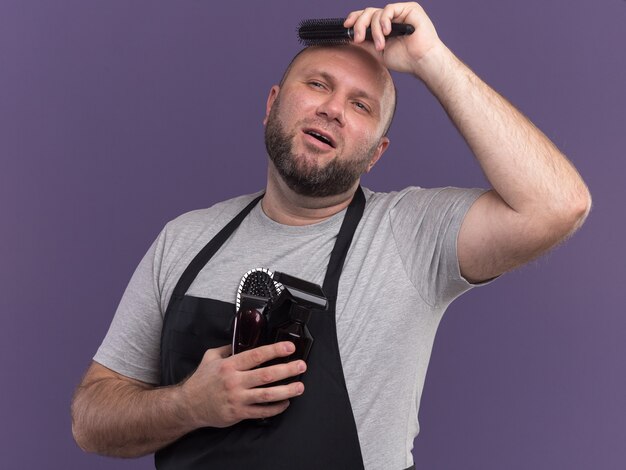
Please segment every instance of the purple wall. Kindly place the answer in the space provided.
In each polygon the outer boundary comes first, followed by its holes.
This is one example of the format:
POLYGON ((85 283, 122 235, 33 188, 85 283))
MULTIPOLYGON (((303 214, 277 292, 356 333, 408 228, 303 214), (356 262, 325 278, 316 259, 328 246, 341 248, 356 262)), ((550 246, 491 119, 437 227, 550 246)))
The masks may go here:
MULTIPOLYGON (((152 460, 124 461, 84 455, 71 440, 69 406, 72 392, 101 340, 133 269, 164 223, 180 213, 264 186, 265 160, 261 126, 266 94, 298 46, 293 29, 301 18, 339 16, 364 5, 357 1, 322 0, 294 5, 294 1, 241 2, 220 6, 208 1, 42 1, 2 0, 0 7, 0 179, 1 234, 0 359, 3 372, 0 437, 3 468, 152 468, 152 460)), ((540 260, 458 300, 447 312, 437 337, 420 412, 422 430, 415 447, 417 469, 626 469, 625 262, 623 243, 626 233, 624 176, 626 139, 626 4, 625 0, 423 1, 447 45, 542 128, 575 163, 591 188, 595 206, 585 226, 571 241, 540 260)), ((365 182, 372 189, 387 190, 411 185, 485 185, 479 169, 434 99, 412 78, 398 77, 400 102, 390 150, 365 182)))

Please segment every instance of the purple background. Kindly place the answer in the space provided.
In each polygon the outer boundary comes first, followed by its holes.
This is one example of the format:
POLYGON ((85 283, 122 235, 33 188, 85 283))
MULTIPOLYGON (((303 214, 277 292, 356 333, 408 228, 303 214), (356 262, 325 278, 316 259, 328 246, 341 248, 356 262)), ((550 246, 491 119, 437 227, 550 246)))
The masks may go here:
MULTIPOLYGON (((152 457, 130 462, 82 454, 71 439, 69 407, 72 392, 102 339, 131 273, 164 223, 181 213, 263 187, 266 172, 261 122, 267 93, 298 46, 293 29, 301 18, 340 16, 365 5, 356 1, 293 2, 289 1, 215 3, 207 1, 42 1, 2 0, 0 7, 0 197, 1 218, 0 273, 2 325, 0 335, 2 381, 0 453, 4 468, 152 468, 152 457)), ((586 180, 594 197, 594 210, 577 236, 544 258, 460 299, 448 310, 437 336, 420 412, 422 430, 415 447, 417 469, 626 469, 626 404, 624 282, 626 273, 623 241, 626 234, 624 181, 626 137, 626 2, 622 0, 482 0, 423 1, 443 40, 475 71, 522 110, 569 156, 586 180)), ((397 77, 400 99, 390 150, 364 183, 375 191, 408 186, 485 186, 485 181, 467 148, 425 87, 410 77, 397 77)))

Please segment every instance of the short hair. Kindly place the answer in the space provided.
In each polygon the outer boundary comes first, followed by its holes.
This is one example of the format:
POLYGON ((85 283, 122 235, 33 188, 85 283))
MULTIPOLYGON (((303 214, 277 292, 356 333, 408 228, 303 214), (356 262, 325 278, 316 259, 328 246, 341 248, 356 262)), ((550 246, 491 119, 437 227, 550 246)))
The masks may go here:
MULTIPOLYGON (((343 45, 317 45, 315 46, 307 46, 300 50, 291 60, 287 66, 280 80, 279 85, 282 88, 283 85, 297 59, 312 47, 319 48, 331 48, 340 47, 343 45)), ((383 136, 387 135, 390 128, 397 109, 398 94, 397 87, 392 79, 391 81, 393 88, 393 106, 392 111, 389 117, 384 129, 383 136)))

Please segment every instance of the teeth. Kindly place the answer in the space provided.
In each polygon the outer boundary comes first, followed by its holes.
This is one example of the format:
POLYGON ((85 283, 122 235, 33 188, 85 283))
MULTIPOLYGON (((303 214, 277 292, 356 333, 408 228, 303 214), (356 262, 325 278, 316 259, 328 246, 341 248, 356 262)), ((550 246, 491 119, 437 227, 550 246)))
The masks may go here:
POLYGON ((308 134, 312 136, 326 144, 330 146, 332 146, 330 140, 320 134, 317 133, 312 131, 309 131, 308 134))

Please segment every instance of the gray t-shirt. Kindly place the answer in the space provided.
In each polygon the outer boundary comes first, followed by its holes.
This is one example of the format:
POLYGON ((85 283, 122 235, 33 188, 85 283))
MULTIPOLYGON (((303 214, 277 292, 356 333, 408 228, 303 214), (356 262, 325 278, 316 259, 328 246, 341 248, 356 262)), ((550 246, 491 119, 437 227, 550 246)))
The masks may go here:
MULTIPOLYGON (((338 340, 343 368, 366 469, 406 468, 412 464, 411 449, 419 429, 417 413, 436 329, 447 306, 471 286, 460 274, 456 250, 458 234, 464 215, 483 190, 450 188, 426 189, 413 187, 391 193, 377 193, 364 189, 367 201, 363 217, 357 229, 345 262, 339 285, 336 316, 338 340)), ((162 322, 172 291, 185 268, 211 238, 259 193, 236 198, 185 214, 167 224, 138 266, 122 298, 109 330, 94 358, 97 362, 123 375, 154 384, 159 382, 159 357, 162 322)), ((345 211, 319 223, 306 226, 286 226, 270 220, 258 203, 241 225, 198 275, 186 294, 234 303, 240 278, 250 269, 260 267, 287 273, 321 285, 345 211)))

